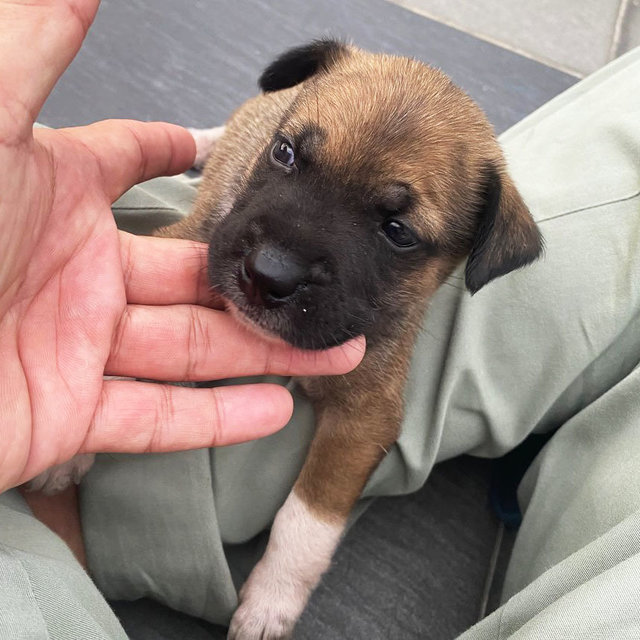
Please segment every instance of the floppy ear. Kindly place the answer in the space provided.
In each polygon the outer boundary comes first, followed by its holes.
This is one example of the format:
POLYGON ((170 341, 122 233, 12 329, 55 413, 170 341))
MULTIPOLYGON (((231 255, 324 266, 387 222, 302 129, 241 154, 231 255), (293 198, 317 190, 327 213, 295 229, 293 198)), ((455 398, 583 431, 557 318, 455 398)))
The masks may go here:
POLYGON ((480 214, 479 224, 465 270, 465 280, 467 288, 474 294, 493 279, 531 263, 541 255, 543 247, 542 236, 527 207, 512 181, 505 170, 491 164, 487 171, 484 204, 480 214))
POLYGON ((320 71, 326 70, 337 60, 348 52, 347 46, 339 41, 330 39, 318 39, 306 45, 291 49, 282 54, 264 70, 259 80, 259 85, 263 92, 276 91, 294 86, 320 71))

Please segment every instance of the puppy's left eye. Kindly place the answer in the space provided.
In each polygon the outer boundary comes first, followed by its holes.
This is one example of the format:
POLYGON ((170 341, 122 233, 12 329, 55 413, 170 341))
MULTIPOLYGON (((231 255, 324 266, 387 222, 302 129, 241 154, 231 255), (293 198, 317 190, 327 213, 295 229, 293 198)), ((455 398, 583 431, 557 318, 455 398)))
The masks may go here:
POLYGON ((295 156, 293 148, 286 140, 277 140, 272 148, 271 154, 273 159, 278 163, 290 169, 294 164, 295 160, 295 156))
POLYGON ((381 229, 389 240, 395 245, 402 248, 408 248, 418 244, 419 240, 411 229, 402 223, 395 219, 388 219, 381 225, 381 229))

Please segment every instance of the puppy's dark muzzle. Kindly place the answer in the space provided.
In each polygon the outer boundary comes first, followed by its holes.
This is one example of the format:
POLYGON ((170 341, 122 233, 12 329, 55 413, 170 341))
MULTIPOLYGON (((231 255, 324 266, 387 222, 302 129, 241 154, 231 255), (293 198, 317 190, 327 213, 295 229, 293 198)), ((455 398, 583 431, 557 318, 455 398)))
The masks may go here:
POLYGON ((291 299, 298 290, 306 284, 309 273, 309 265, 292 253, 269 245, 263 245, 252 251, 241 263, 239 278, 239 286, 251 304, 272 308, 284 305, 291 299))

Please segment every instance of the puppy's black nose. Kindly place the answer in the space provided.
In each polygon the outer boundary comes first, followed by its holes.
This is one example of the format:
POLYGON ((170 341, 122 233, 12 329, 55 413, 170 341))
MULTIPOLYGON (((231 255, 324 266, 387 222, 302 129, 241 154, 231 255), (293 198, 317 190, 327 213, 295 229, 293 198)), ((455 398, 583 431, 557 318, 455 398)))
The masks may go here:
POLYGON ((294 294, 300 285, 304 283, 307 272, 307 266, 298 258, 289 252, 268 245, 264 245, 256 249, 245 258, 241 266, 239 282, 242 290, 252 304, 261 304, 267 307, 274 307, 284 304, 289 297, 294 294))

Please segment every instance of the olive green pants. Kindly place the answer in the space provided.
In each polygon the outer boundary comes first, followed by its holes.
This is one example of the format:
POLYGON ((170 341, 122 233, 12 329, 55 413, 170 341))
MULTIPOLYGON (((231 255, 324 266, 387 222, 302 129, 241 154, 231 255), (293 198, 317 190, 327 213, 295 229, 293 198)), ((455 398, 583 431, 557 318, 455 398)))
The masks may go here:
MULTIPOLYGON (((490 284, 472 298, 462 288, 461 270, 438 292, 425 318, 412 363, 402 435, 369 482, 365 496, 399 494, 418 490, 436 462, 464 453, 493 457, 509 451, 531 433, 558 429, 524 477, 518 492, 524 517, 507 574, 502 607, 462 636, 466 640, 493 638, 587 639, 640 638, 640 259, 640 50, 635 50, 563 94, 502 136, 513 176, 546 237, 546 254, 540 263, 490 284)), ((113 639, 126 636, 100 594, 117 600, 151 596, 174 608, 212 621, 227 622, 236 602, 233 573, 222 544, 247 541, 269 525, 297 475, 314 429, 310 405, 294 391, 297 406, 291 423, 278 434, 256 442, 222 449, 147 456, 103 455, 82 485, 81 506, 89 563, 95 587, 62 543, 33 517, 15 490, 0 496, 0 638, 113 639)), ((122 227, 140 232, 186 213, 194 194, 194 183, 182 177, 152 181, 133 189, 113 207, 122 227)))

